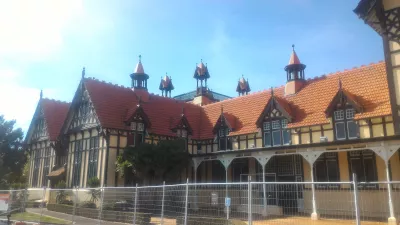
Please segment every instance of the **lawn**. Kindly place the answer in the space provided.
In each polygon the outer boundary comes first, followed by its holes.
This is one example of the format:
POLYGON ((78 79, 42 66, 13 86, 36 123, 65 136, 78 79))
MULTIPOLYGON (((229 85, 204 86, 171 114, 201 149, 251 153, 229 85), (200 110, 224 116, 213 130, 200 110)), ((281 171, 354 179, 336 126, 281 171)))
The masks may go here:
POLYGON ((40 222, 39 221, 46 223, 57 224, 71 224, 71 221, 68 221, 60 219, 53 217, 46 216, 38 214, 27 212, 23 212, 25 213, 20 213, 12 214, 11 218, 9 219, 19 221, 40 222))

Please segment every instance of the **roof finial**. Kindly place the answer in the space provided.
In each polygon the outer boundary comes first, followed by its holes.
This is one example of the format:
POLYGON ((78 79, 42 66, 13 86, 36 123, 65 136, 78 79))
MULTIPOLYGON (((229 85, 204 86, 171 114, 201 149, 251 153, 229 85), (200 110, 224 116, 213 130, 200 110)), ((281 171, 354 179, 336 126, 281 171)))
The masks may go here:
POLYGON ((342 88, 342 83, 340 75, 339 77, 338 83, 339 87, 340 91, 342 88))
POLYGON ((202 59, 201 58, 201 63, 203 63, 202 59))
POLYGON ((295 50, 294 51, 295 46, 296 45, 292 44, 292 48, 294 52, 295 50))
POLYGON ((184 116, 184 104, 182 104, 182 110, 181 108, 182 111, 181 116, 184 116))
POLYGON ((271 97, 274 97, 274 92, 273 87, 269 88, 271 89, 271 97))
POLYGON ((141 95, 139 95, 139 99, 138 102, 137 107, 141 107, 142 99, 141 100, 141 95))
POLYGON ((223 114, 223 104, 221 104, 221 114, 223 114))
POLYGON ((141 63, 141 55, 137 56, 139 57, 139 63, 141 63))
POLYGON ((83 67, 82 72, 82 80, 85 76, 85 67, 83 67))
POLYGON ((43 97, 43 90, 41 88, 40 93, 40 99, 44 98, 43 97))

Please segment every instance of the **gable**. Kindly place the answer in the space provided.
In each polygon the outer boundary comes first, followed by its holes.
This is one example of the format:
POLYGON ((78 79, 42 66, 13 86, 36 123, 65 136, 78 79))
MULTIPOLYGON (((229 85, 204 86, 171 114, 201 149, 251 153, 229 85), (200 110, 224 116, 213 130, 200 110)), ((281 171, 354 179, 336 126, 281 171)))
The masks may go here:
POLYGON ((49 137, 46 120, 45 119, 43 108, 41 105, 41 101, 40 99, 36 110, 27 133, 26 140, 26 141, 29 145, 30 143, 49 139, 49 137))

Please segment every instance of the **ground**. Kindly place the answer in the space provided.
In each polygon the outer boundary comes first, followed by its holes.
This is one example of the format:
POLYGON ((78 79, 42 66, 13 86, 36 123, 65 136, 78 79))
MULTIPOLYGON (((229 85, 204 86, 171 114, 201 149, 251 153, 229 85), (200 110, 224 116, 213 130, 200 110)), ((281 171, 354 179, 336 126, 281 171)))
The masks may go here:
POLYGON ((41 222, 53 224, 71 224, 71 221, 63 220, 58 218, 47 216, 42 216, 39 214, 28 212, 23 212, 25 213, 20 213, 12 214, 11 218, 9 218, 13 221, 21 221, 38 222, 40 221, 41 222))

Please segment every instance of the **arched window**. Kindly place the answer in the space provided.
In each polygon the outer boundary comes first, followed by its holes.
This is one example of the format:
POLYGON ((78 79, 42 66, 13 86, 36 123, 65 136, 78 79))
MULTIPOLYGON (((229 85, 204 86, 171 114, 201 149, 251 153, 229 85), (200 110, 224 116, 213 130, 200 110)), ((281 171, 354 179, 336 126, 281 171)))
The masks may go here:
POLYGON ((333 120, 336 140, 342 140, 355 139, 359 138, 359 128, 358 124, 354 121, 355 110, 352 108, 347 108, 343 109, 339 109, 333 112, 333 120))
POLYGON ((263 123, 263 132, 264 146, 267 147, 273 146, 288 145, 291 143, 290 129, 287 128, 288 123, 287 119, 272 118, 267 120, 263 123))

